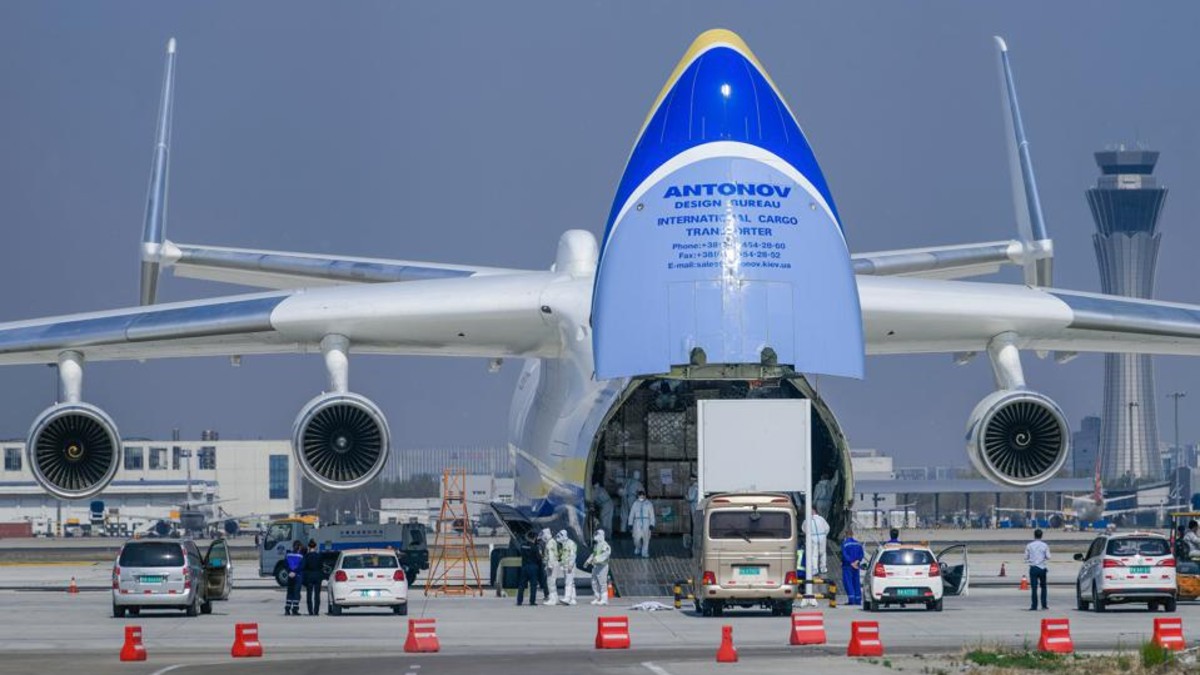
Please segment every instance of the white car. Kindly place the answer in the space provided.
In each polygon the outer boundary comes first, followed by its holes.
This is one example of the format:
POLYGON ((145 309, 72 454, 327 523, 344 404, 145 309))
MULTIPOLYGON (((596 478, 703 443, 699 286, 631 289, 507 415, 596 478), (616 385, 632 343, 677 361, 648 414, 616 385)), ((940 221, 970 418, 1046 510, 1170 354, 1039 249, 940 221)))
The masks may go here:
POLYGON ((341 552, 329 577, 328 586, 328 614, 340 615, 343 609, 351 607, 391 607, 395 614, 408 615, 407 595, 408 584, 397 554, 389 549, 354 549, 341 552))
POLYGON ((1092 605, 1097 612, 1104 612, 1109 604, 1145 602, 1152 612, 1161 606, 1168 612, 1175 612, 1177 596, 1176 565, 1168 538, 1150 531, 1102 535, 1093 541, 1085 554, 1075 554, 1074 559, 1082 562, 1077 579, 1077 608, 1085 611, 1092 605))
POLYGON ((863 610, 876 611, 882 606, 897 604, 904 606, 911 604, 920 604, 933 611, 942 611, 944 590, 941 565, 930 549, 926 546, 898 544, 884 544, 875 554, 866 568, 863 586, 863 610))

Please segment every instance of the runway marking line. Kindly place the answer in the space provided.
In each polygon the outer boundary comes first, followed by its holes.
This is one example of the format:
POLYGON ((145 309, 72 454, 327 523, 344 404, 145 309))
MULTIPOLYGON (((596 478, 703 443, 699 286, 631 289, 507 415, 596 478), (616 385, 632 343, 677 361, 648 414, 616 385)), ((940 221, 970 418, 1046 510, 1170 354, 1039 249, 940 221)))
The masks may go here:
POLYGON ((641 665, 656 675, 671 675, 671 673, 663 668, 651 662, 642 662, 641 665))
POLYGON ((174 664, 155 671, 152 675, 165 675, 163 674, 182 668, 187 664, 174 664))

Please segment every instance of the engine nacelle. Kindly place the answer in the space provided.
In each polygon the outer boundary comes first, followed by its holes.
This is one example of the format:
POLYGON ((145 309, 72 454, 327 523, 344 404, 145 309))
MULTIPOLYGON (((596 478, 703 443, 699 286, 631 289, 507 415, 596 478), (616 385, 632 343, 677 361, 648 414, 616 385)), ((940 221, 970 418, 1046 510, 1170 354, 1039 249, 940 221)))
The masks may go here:
POLYGON ((390 433, 385 416, 373 402, 362 396, 350 393, 335 393, 318 396, 305 405, 296 419, 293 431, 293 450, 295 458, 306 477, 325 490, 349 490, 357 488, 373 480, 382 469, 389 453, 390 433))
POLYGON ((119 433, 113 420, 99 408, 85 403, 63 403, 51 407, 41 413, 32 424, 26 443, 27 460, 36 481, 49 493, 61 499, 71 500, 88 498, 101 492, 113 479, 121 464, 123 451, 119 433))
POLYGON ((1054 401, 1039 393, 1026 390, 1001 390, 988 395, 976 406, 969 419, 967 427, 967 450, 972 464, 984 476, 995 483, 1020 488, 1030 488, 1049 480, 1065 463, 1070 447, 1070 432, 1064 414, 1054 401))

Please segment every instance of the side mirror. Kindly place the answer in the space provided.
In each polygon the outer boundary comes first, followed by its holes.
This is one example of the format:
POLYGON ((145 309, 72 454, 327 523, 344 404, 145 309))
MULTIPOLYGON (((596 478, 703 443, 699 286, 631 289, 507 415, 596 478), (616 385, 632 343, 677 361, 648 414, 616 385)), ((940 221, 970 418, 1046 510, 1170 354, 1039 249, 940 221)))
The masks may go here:
POLYGON ((1085 558, 1084 557, 1082 553, 1075 553, 1073 557, 1074 561, 1081 561, 1085 558))

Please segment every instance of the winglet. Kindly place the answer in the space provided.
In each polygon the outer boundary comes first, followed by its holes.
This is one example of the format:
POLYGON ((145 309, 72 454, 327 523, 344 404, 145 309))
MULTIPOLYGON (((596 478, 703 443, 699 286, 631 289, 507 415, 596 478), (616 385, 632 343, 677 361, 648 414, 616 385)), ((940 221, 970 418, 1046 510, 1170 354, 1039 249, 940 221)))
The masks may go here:
POLYGON ((141 247, 140 303, 144 306, 155 303, 165 234, 170 141, 173 106, 176 41, 173 37, 168 41, 166 64, 156 129, 156 136, 141 247))
POLYGON ((1024 248, 1025 282, 1032 286, 1049 286, 1052 282, 1053 244, 1046 229, 1026 137, 1024 130, 1005 40, 999 36, 993 36, 999 52, 1000 74, 1005 105, 1004 109, 1007 133, 1012 191, 1020 238, 1024 248))

